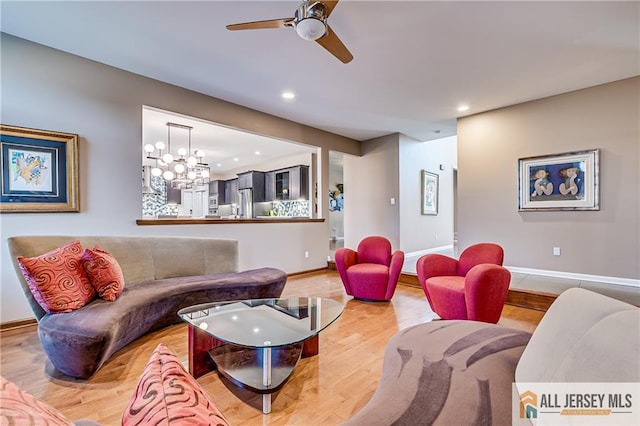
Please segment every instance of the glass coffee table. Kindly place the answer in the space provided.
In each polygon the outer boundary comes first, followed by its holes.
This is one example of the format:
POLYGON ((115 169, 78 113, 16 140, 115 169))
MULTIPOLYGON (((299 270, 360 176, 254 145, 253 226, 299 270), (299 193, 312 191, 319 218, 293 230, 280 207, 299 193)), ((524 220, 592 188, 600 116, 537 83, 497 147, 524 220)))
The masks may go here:
POLYGON ((177 313, 189 326, 189 371, 196 378, 214 369, 238 385, 263 395, 263 414, 271 413, 271 394, 281 388, 292 373, 300 358, 317 355, 319 351, 318 334, 337 319, 342 313, 344 308, 342 304, 331 299, 314 297, 292 297, 219 302, 198 305, 182 309, 177 313))

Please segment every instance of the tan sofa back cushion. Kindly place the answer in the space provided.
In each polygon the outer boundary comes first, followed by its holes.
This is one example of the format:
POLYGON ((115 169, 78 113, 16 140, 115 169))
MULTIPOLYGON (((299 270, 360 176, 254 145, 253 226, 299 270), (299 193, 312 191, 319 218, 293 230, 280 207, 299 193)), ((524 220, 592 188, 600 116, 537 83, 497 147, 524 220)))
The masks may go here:
POLYGON ((551 306, 536 329, 516 368, 516 382, 640 382, 640 308, 584 289, 572 288, 562 293, 551 306))
POLYGON ((16 271, 26 296, 37 318, 41 318, 44 312, 33 298, 15 260, 18 256, 31 257, 40 255, 75 240, 80 241, 83 247, 92 249, 96 245, 113 255, 122 269, 126 286, 132 286, 138 283, 151 280, 184 276, 193 276, 234 272, 238 272, 238 244, 236 240, 188 237, 136 236, 16 236, 8 239, 9 247, 16 271))

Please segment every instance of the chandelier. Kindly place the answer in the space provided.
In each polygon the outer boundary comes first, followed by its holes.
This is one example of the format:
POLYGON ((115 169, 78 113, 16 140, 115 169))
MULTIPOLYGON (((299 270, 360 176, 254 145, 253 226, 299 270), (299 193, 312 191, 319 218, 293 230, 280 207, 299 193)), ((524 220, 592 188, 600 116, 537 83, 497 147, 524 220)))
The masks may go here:
POLYGON ((151 170, 151 175, 157 177, 161 176, 175 188, 190 188, 195 185, 203 185, 209 183, 210 169, 208 164, 203 162, 205 153, 201 150, 192 150, 191 141, 191 132, 193 127, 175 123, 167 122, 167 145, 162 141, 158 141, 155 145, 147 144, 144 146, 144 150, 147 154, 146 159, 155 160, 155 166, 151 170), (171 128, 188 130, 188 144, 186 148, 182 146, 178 148, 175 155, 171 150, 171 128))

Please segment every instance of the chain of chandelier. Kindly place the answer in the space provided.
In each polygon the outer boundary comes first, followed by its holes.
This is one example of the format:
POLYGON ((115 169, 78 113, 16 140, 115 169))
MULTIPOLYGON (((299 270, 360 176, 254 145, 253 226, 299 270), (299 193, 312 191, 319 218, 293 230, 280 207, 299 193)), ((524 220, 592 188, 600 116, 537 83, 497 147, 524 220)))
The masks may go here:
POLYGON ((157 177, 161 176, 175 188, 187 188, 197 185, 202 185, 209 182, 210 172, 210 168, 208 164, 204 162, 205 151, 199 150, 192 150, 191 141, 191 132, 194 127, 175 123, 167 122, 167 145, 162 140, 154 144, 145 144, 144 149, 147 154, 146 158, 155 161, 155 165, 151 170, 151 175, 157 177), (188 130, 188 144, 187 148, 181 147, 177 149, 176 153, 171 152, 171 129, 174 128, 188 130))

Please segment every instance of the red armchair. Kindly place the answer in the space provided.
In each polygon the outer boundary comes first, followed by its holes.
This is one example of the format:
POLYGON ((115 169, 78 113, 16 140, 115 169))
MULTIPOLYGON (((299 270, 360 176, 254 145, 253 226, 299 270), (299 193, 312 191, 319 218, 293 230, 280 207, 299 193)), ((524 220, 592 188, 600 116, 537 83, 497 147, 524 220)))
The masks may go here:
POLYGON ((335 256, 336 265, 347 294, 359 299, 374 301, 387 301, 391 299, 395 291, 404 261, 404 252, 397 250, 392 255, 390 242, 386 238, 379 236, 371 236, 364 239, 359 243, 357 251, 347 248, 341 248, 336 251, 335 256))
POLYGON ((450 257, 438 254, 428 254, 419 258, 416 266, 418 279, 424 291, 431 308, 443 319, 464 319, 494 323, 498 322, 507 297, 511 274, 506 268, 502 267, 504 253, 502 248, 498 245, 489 243, 480 243, 469 247, 462 252, 458 260, 450 257))

